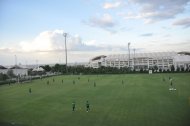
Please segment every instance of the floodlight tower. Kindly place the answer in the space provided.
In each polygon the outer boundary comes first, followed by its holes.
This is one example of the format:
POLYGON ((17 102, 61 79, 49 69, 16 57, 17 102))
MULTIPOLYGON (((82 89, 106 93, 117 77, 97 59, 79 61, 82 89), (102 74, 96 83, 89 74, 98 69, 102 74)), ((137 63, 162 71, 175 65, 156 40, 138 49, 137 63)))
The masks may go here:
POLYGON ((19 74, 16 72, 18 72, 17 69, 17 55, 15 55, 15 69, 17 76, 17 81, 19 84, 19 74))
POLYGON ((134 71, 135 69, 135 53, 136 49, 134 47, 133 51, 134 49, 134 71))
POLYGON ((128 46, 129 57, 128 62, 129 70, 130 72, 130 43, 129 41, 128 46))
POLYGON ((36 69, 39 69, 38 59, 37 61, 36 59, 36 69))
POLYGON ((17 66, 17 56, 15 54, 15 66, 17 66))
POLYGON ((67 51, 66 40, 68 33, 63 33, 63 35, 65 38, 65 49, 66 61, 66 74, 68 72, 67 65, 67 51))

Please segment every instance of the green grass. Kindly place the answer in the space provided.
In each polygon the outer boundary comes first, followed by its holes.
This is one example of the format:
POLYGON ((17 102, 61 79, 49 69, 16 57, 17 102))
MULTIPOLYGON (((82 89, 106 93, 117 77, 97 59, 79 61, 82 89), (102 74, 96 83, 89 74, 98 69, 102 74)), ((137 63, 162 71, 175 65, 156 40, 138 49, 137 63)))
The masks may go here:
POLYGON ((52 77, 40 80, 36 80, 30 83, 7 85, 0 86, 0 125, 4 125, 9 126, 13 125, 20 126, 190 126, 190 74, 154 74, 150 75, 146 74, 131 74, 129 75, 84 75, 80 76, 80 80, 78 80, 78 76, 73 75, 52 77), (169 83, 168 78, 170 75, 173 79, 174 85, 177 90, 175 91, 169 91, 169 83), (87 113, 85 110, 85 106, 86 100, 89 100, 91 111, 87 113), (76 101, 76 111, 72 113, 72 102, 76 101), (163 77, 167 78, 165 82, 161 81, 163 77), (33 89, 30 95, 29 93, 29 88, 33 89), (46 84, 47 80, 51 83, 48 85, 46 84), (92 84, 96 81, 96 87, 92 84), (55 77, 55 82, 51 81, 55 77), (64 80, 63 84, 60 80, 64 80), (75 84, 73 84, 73 80, 75 80, 75 84), (124 80, 124 84, 122 84, 122 80, 124 80), (87 81, 89 77, 90 82, 87 81))

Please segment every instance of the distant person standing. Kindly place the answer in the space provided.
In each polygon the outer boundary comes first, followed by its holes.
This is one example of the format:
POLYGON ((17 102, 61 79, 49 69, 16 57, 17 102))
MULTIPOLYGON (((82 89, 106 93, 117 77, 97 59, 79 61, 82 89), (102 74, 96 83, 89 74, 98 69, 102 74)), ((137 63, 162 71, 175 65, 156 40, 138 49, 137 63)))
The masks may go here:
POLYGON ((173 81, 171 77, 169 81, 170 81, 170 89, 168 90, 174 90, 173 85, 173 81))
POLYGON ((32 91, 31 88, 29 88, 29 92, 31 95, 32 91))
POLYGON ((72 111, 75 111, 75 102, 73 100, 72 105, 72 111))
POLYGON ((94 87, 96 87, 96 82, 94 82, 94 87))
POLYGON ((163 78, 163 82, 165 82, 165 78, 163 78))
POLYGON ((171 78, 170 81, 170 85, 173 86, 173 83, 171 78))
POLYGON ((170 85, 173 90, 173 82, 171 78, 170 80, 170 85))
POLYGON ((73 84, 75 84, 75 80, 73 80, 73 84))
POLYGON ((88 112, 90 109, 90 105, 87 99, 86 104, 86 111, 88 112))

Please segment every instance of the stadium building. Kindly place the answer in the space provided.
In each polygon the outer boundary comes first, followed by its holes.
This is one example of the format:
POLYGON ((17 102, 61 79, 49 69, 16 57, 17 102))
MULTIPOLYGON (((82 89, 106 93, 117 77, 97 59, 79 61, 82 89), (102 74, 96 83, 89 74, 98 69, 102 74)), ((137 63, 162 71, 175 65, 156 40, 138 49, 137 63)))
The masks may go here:
POLYGON ((120 69, 120 68, 124 67, 128 67, 132 69, 138 70, 142 69, 146 70, 154 68, 155 70, 155 68, 159 70, 171 70, 171 66, 173 65, 175 69, 180 68, 178 69, 183 69, 185 70, 190 68, 190 53, 186 52, 178 52, 180 53, 174 52, 154 52, 152 53, 145 53, 127 54, 123 54, 107 55, 109 56, 102 55, 92 58, 89 63, 88 66, 94 68, 100 68, 101 66, 110 67, 116 67, 120 69))

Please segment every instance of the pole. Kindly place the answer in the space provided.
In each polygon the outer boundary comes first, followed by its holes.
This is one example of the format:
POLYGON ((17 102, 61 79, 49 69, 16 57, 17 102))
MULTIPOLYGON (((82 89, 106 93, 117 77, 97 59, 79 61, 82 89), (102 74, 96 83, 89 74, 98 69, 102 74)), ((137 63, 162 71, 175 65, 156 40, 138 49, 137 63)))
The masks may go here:
POLYGON ((36 68, 39 69, 38 59, 37 61, 36 59, 36 68))
POLYGON ((68 34, 67 33, 63 33, 63 35, 65 38, 65 49, 66 61, 66 74, 68 72, 67 65, 67 49, 66 42, 66 38, 68 34))
POLYGON ((17 66, 17 56, 15 54, 15 66, 17 66))
POLYGON ((130 41, 128 44, 129 57, 128 62, 129 70, 130 72, 130 41))
POLYGON ((135 48, 134 50, 134 71, 135 69, 135 48))
POLYGON ((17 77, 17 83, 19 83, 19 74, 17 72, 17 55, 15 55, 15 69, 17 77))

